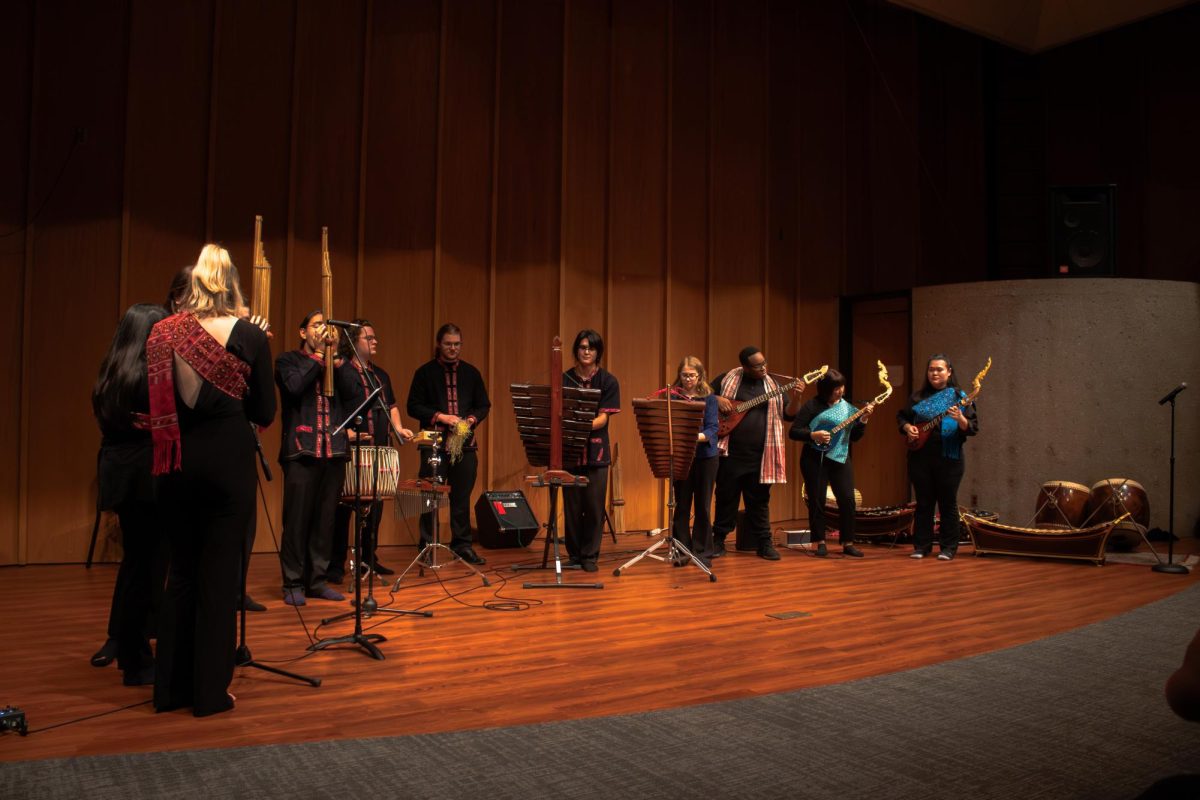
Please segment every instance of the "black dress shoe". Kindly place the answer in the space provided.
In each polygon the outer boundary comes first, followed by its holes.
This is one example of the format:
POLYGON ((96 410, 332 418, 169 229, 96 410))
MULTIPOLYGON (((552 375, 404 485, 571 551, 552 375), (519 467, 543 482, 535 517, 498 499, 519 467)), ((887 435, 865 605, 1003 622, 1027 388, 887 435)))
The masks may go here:
POLYGON ((473 565, 481 565, 486 563, 486 559, 478 555, 471 546, 467 546, 455 551, 456 555, 466 562, 473 565))
POLYGON ((250 596, 247 594, 242 597, 242 605, 248 612, 266 612, 266 606, 256 601, 250 596))
POLYGON ((109 638, 99 650, 91 657, 90 662, 92 666, 99 667, 103 667, 109 665, 116 659, 118 646, 115 639, 109 638))
POLYGON ((778 561, 781 557, 780 555, 772 543, 765 543, 760 545, 757 550, 757 555, 761 558, 772 561, 778 561))
POLYGON ((816 549, 814 555, 818 557, 828 557, 828 551, 826 543, 822 540, 823 541, 819 541, 816 549))
POLYGON ((590 559, 580 561, 582 571, 593 573, 598 571, 597 561, 590 559))
POLYGON ((717 558, 726 554, 725 539, 723 537, 718 539, 714 539, 713 551, 711 555, 712 558, 717 558))
POLYGON ((379 562, 374 563, 374 571, 379 575, 391 575, 395 574, 394 570, 386 566, 379 562))
POLYGON ((856 558, 863 558, 864 554, 852 543, 844 545, 842 551, 845 556, 856 558))

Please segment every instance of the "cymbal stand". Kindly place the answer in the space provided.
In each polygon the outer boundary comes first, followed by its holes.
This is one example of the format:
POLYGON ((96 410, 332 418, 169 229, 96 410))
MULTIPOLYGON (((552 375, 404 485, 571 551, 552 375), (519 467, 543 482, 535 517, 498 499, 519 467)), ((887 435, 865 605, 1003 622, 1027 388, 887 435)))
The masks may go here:
POLYGON ((613 570, 613 575, 618 578, 622 573, 646 557, 674 565, 680 557, 687 558, 687 563, 697 567, 709 577, 710 582, 716 582, 718 577, 690 549, 680 543, 673 533, 674 513, 676 508, 675 483, 675 460, 672 409, 672 396, 674 392, 668 385, 666 393, 667 405, 669 463, 667 517, 664 528, 660 529, 659 540, 621 566, 613 570), (654 552, 665 544, 668 550, 664 556, 654 552))
MULTIPOLYGON (((392 583, 391 592, 398 591, 402 582, 408 573, 416 566, 418 577, 423 577, 425 568, 435 571, 456 562, 460 564, 480 578, 484 587, 491 585, 489 579, 452 549, 440 542, 440 533, 439 492, 421 492, 428 497, 423 500, 429 509, 426 513, 433 513, 433 534, 432 541, 424 545, 417 555, 392 583), (444 550, 449 556, 449 560, 444 563, 438 563, 437 553, 444 550)), ((445 481, 440 469, 442 458, 439 446, 434 445, 427 461, 432 470, 432 481, 434 485, 441 485, 445 481)), ((426 616, 432 616, 432 612, 400 612, 390 609, 379 609, 379 613, 420 613, 426 616)))
MULTIPOLYGON (((362 598, 362 577, 361 572, 356 565, 353 571, 355 589, 354 610, 322 621, 324 624, 352 617, 355 622, 354 631, 348 635, 323 639, 311 644, 309 649, 315 651, 325 649, 337 644, 350 644, 362 647, 369 656, 377 660, 385 660, 382 651, 376 646, 376 642, 386 641, 386 637, 380 634, 364 634, 362 624, 363 615, 362 598)), ((352 447, 352 466, 355 492, 354 503, 355 551, 361 553, 363 522, 362 515, 363 499, 361 491, 359 472, 359 447, 352 447)), ((377 388, 353 411, 346 418, 330 435, 335 436, 348 426, 352 421, 359 422, 364 411, 380 393, 383 389, 377 388)), ((375 493, 374 485, 370 492, 375 493)))

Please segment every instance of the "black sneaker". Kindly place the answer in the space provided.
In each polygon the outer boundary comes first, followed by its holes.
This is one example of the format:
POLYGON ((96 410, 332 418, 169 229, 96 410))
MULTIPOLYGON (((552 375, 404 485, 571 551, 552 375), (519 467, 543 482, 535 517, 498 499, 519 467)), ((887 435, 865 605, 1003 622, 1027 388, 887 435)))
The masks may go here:
POLYGON ((938 560, 949 561, 953 560, 955 556, 955 552, 952 550, 942 550, 937 557, 938 560))
POLYGON ((586 559, 580 561, 581 569, 585 572, 593 573, 598 571, 598 566, 596 561, 592 559, 586 559))
POLYGON ((910 558, 915 559, 922 559, 931 554, 931 550, 915 550, 910 556, 910 558))
POLYGON ((714 538, 713 551, 711 555, 712 558, 717 558, 726 554, 725 539, 724 537, 714 538))
POLYGON ((818 542, 814 555, 823 558, 828 556, 828 551, 826 543, 823 540, 818 542))
POLYGON ((843 546, 842 552, 844 556, 856 558, 863 558, 864 554, 852 543, 843 546))
POLYGON ((460 549, 455 551, 456 555, 466 562, 473 565, 481 565, 486 563, 486 559, 480 556, 474 551, 472 547, 468 545, 460 549))
POLYGON ((781 557, 773 544, 768 542, 764 544, 760 544, 757 551, 757 555, 761 558, 772 561, 778 561, 781 557))

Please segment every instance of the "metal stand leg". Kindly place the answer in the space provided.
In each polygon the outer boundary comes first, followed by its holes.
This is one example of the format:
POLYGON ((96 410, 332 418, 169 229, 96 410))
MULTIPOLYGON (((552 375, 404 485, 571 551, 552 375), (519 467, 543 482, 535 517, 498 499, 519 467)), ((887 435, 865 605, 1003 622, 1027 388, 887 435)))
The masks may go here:
POLYGON ((549 511, 550 516, 547 525, 547 550, 544 556, 542 568, 546 568, 549 550, 552 542, 554 555, 555 583, 545 583, 527 582, 522 585, 527 589, 603 589, 604 585, 600 583, 564 583, 562 577, 563 566, 560 556, 558 546, 557 527, 558 485, 550 482, 549 511))

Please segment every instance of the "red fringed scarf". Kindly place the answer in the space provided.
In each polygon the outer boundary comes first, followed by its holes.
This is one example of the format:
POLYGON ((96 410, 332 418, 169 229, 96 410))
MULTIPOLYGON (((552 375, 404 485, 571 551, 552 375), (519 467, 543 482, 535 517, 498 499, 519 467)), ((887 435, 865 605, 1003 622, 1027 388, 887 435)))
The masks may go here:
POLYGON ((177 354, 205 380, 234 399, 243 399, 248 389, 246 379, 250 372, 250 366, 228 351, 204 329, 192 313, 180 312, 155 324, 147 341, 147 361, 150 414, 150 429, 153 447, 153 475, 161 475, 181 468, 181 440, 175 398, 173 355, 177 354))

